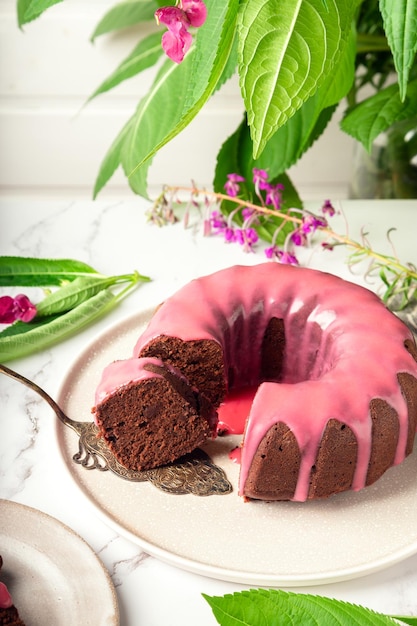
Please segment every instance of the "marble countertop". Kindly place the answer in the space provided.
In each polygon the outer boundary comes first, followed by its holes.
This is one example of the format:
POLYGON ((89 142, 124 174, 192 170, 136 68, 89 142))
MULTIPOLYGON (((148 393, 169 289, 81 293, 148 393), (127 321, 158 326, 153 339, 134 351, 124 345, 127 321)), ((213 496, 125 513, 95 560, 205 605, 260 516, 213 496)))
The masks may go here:
MULTIPOLYGON (((133 313, 154 306, 191 279, 234 264, 252 264, 264 261, 263 251, 245 254, 237 244, 225 244, 220 237, 204 237, 199 218, 192 217, 186 229, 182 222, 161 228, 148 223, 145 214, 149 204, 142 199, 88 201, 79 199, 35 200, 2 197, 0 201, 0 254, 7 255, 79 259, 108 275, 137 271, 151 277, 152 281, 139 287, 105 318, 66 341, 32 356, 10 361, 8 365, 44 388, 51 396, 56 397, 68 370, 79 354, 98 334, 133 313)), ((253 587, 215 579, 176 567, 144 552, 139 545, 118 533, 91 507, 63 465, 54 435, 54 415, 44 401, 30 390, 8 377, 0 376, 0 497, 33 507, 62 521, 82 537, 95 552, 111 576, 118 598, 121 626, 182 626, 186 625, 213 626, 217 622, 201 594, 219 595, 253 587)), ((356 603, 387 614, 417 615, 417 553, 375 573, 340 582, 288 588, 288 590, 315 593, 356 603)), ((385 233, 392 227, 397 227, 391 237, 400 260, 417 263, 417 201, 348 201, 338 204, 339 215, 335 217, 335 229, 343 233, 347 227, 350 237, 359 238, 363 228, 376 251, 392 253, 385 233)), ((329 253, 316 246, 302 252, 302 260, 310 266, 330 271, 360 284, 365 284, 361 271, 352 274, 346 262, 346 250, 342 246, 329 253)), ((377 289, 378 283, 370 283, 370 288, 377 289)))

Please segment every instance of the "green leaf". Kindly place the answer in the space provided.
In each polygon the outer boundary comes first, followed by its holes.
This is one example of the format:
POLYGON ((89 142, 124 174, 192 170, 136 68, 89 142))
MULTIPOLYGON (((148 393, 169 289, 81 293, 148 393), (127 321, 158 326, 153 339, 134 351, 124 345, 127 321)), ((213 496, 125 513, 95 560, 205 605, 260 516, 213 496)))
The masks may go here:
MULTIPOLYGON (((213 185, 215 192, 224 193, 224 186, 228 173, 238 173, 244 177, 246 182, 241 184, 242 197, 250 199, 256 203, 255 190, 252 180, 253 174, 253 167, 264 169, 258 161, 252 160, 252 143, 246 123, 244 120, 237 130, 227 140, 222 146, 218 154, 213 185)), ((281 171, 278 175, 274 174, 270 176, 270 182, 274 184, 281 183, 284 187, 282 208, 284 212, 289 208, 302 207, 301 199, 287 174, 281 171)), ((253 225, 261 238, 268 242, 272 242, 278 228, 282 223, 282 218, 271 216, 259 216, 258 225, 253 225)), ((234 212, 234 222, 240 225, 244 222, 240 212, 235 212, 236 207, 235 203, 226 200, 221 203, 222 213, 227 216, 234 212)), ((278 245, 283 243, 287 235, 294 227, 292 223, 288 223, 281 228, 275 241, 278 245)))
POLYGON ((85 263, 79 261, 68 259, 44 259, 28 257, 12 256, 0 256, 0 286, 4 287, 27 286, 31 287, 58 286, 79 276, 89 276, 92 274, 98 274, 95 269, 85 263))
POLYGON ((413 66, 414 61, 417 50, 417 0, 380 0, 379 6, 383 18, 384 28, 393 57, 396 70, 398 74, 398 78, 400 97, 401 101, 404 101, 406 94, 410 71, 413 66))
POLYGON ((108 91, 124 81, 132 77, 155 64, 161 56, 163 52, 161 45, 161 37, 160 33, 153 33, 139 42, 139 43, 109 77, 104 81, 99 86, 87 100, 88 102, 98 95, 108 91))
POLYGON ((102 277, 98 275, 90 277, 79 277, 45 297, 41 302, 37 304, 37 316, 48 316, 67 311, 77 306, 90 298, 100 291, 109 287, 118 282, 118 277, 102 277))
POLYGON ((208 4, 208 17, 204 25, 199 29, 197 43, 189 50, 183 62, 177 65, 168 60, 161 68, 149 92, 141 102, 134 117, 132 126, 124 143, 121 153, 122 166, 129 179, 130 187, 139 194, 147 198, 147 173, 152 159, 156 152, 172 139, 191 122, 214 91, 222 75, 233 46, 236 16, 238 0, 210 0, 208 4))
POLYGON ((328 0, 326 8, 321 0, 288 0, 284 3, 277 0, 253 0, 243 4, 239 29, 239 70, 240 82, 254 145, 254 157, 258 157, 271 137, 301 106, 327 78, 343 53, 351 32, 351 26, 356 4, 350 0, 328 0))
POLYGON ((65 314, 51 318, 45 318, 45 323, 33 322, 27 323, 17 322, 0 333, 0 362, 5 362, 17 358, 28 355, 51 346, 74 334, 106 313, 117 304, 119 297, 114 295, 110 290, 104 290, 65 314))
POLYGON ((417 78, 409 83, 406 99, 403 103, 401 100, 398 85, 394 84, 378 92, 374 95, 365 100, 349 111, 341 122, 341 126, 342 130, 361 142, 369 152, 373 142, 378 135, 388 129, 393 123, 413 117, 417 114, 417 78))
POLYGON ((135 25, 142 22, 155 20, 154 14, 159 4, 153 0, 124 0, 107 11, 96 27, 90 39, 92 42, 98 36, 135 25))
POLYGON ((393 619, 400 621, 402 623, 407 624, 410 626, 417 626, 417 617, 399 616, 393 616, 392 615, 393 619))
POLYGON ((300 594, 278 590, 253 589, 219 597, 202 594, 210 606, 216 619, 221 626, 321 626, 335 624, 339 626, 392 626, 396 623, 390 617, 363 607, 349 603, 323 597, 306 594, 300 594))
POLYGON ((235 35, 238 8, 239 4, 238 0, 209 0, 207 4, 208 14, 207 20, 202 27, 198 29, 196 36, 196 50, 192 60, 192 70, 183 112, 188 113, 198 102, 201 109, 201 102, 205 103, 218 85, 219 81, 226 76, 225 71, 230 72, 229 58, 232 58, 233 69, 235 69, 237 61, 237 43, 235 35))
POLYGON ((99 172, 96 179, 93 191, 93 199, 96 199, 96 197, 113 175, 121 163, 121 153, 125 139, 126 139, 134 122, 135 116, 132 116, 124 126, 108 150, 100 166, 99 172))
POLYGON ((45 11, 52 6, 63 1, 64 0, 18 0, 17 7, 18 23, 20 27, 24 24, 32 21, 37 18, 45 11))

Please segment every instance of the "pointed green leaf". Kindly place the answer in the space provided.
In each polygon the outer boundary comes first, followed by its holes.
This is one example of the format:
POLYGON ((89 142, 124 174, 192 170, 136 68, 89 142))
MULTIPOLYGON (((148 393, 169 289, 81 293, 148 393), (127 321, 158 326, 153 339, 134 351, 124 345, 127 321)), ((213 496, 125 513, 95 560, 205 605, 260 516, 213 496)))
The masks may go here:
POLYGON ((134 117, 133 125, 124 143, 121 154, 122 165, 133 190, 140 195, 147 196, 147 173, 152 159, 156 152, 181 131, 191 122, 214 91, 222 75, 232 49, 233 45, 238 0, 211 0, 208 4, 208 17, 205 23, 198 31, 197 43, 190 49, 182 63, 177 65, 168 60, 161 68, 150 91, 141 102, 134 117))
POLYGON ((108 150, 100 166, 99 172, 96 179, 93 192, 93 199, 95 199, 99 193, 111 178, 121 163, 121 152, 124 142, 130 131, 130 129, 134 122, 135 116, 132 116, 124 126, 108 150))
POLYGON ((347 113, 341 123, 342 130, 361 142, 368 151, 370 150, 373 142, 378 135, 386 130, 395 122, 407 119, 417 115, 417 78, 409 83, 406 98, 402 103, 397 83, 378 92, 373 96, 363 101, 347 113))
POLYGON ((279 590, 253 589, 248 591, 237 592, 220 597, 203 595, 210 606, 216 619, 221 626, 287 626, 315 626, 329 624, 336 624, 340 626, 394 626, 394 620, 388 616, 357 605, 320 596, 287 592, 279 590))
POLYGON ((239 72, 241 87, 254 145, 254 156, 258 157, 276 130, 286 122, 317 89, 325 80, 344 51, 349 36, 356 3, 349 0, 327 0, 327 8, 321 0, 288 0, 284 3, 277 0, 254 0, 243 5, 239 30, 240 43, 239 52, 239 72))
POLYGON ((154 14, 159 4, 153 0, 124 0, 107 11, 96 27, 90 39, 94 41, 96 37, 118 30, 129 27, 142 22, 154 20, 154 14))
POLYGON ((18 22, 19 26, 29 22, 37 18, 45 11, 52 6, 63 1, 64 0, 18 0, 17 9, 18 18, 18 22))
POLYGON ((155 64, 161 56, 163 52, 161 45, 161 37, 160 33, 153 33, 139 42, 139 43, 126 58, 106 80, 102 82, 89 98, 87 102, 91 100, 98 95, 110 90, 122 82, 134 76, 155 64))
POLYGON ((37 287, 60 286, 63 282, 73 280, 79 276, 90 276, 94 274, 100 275, 91 266, 79 261, 68 259, 48 259, 14 256, 0 256, 0 286, 5 287, 24 286, 37 287))
POLYGON ((404 101, 407 90, 407 85, 409 78, 410 71, 413 66, 417 50, 417 0, 380 0, 379 6, 383 18, 384 28, 393 56, 395 67, 398 74, 398 80, 401 100, 404 101))
POLYGON ((37 304, 37 316, 41 317, 53 315, 71 310, 83 302, 87 300, 102 290, 114 285, 117 281, 117 277, 102 277, 100 275, 89 277, 78 277, 73 281, 52 292, 37 304))

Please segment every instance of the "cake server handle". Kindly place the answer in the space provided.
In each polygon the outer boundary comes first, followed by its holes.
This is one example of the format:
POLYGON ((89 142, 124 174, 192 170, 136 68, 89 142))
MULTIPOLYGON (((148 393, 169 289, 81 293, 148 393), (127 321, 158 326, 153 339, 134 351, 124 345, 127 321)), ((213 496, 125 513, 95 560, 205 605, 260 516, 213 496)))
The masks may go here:
POLYGON ((97 469, 101 471, 105 471, 109 469, 115 471, 112 466, 114 457, 97 436, 97 428, 93 422, 82 422, 76 421, 68 417, 61 408, 48 393, 34 382, 6 366, 0 363, 0 372, 20 382, 42 397, 50 406, 58 418, 64 425, 69 427, 79 435, 79 450, 73 457, 74 462, 83 466, 87 469, 97 469))
POLYGON ((192 458, 188 458, 168 466, 144 471, 130 470, 121 465, 98 434, 98 430, 94 422, 79 422, 68 417, 61 408, 46 391, 30 380, 15 371, 0 363, 0 372, 22 383, 42 397, 53 410, 58 418, 64 425, 69 427, 79 435, 79 451, 73 455, 73 461, 89 470, 110 471, 123 479, 134 482, 150 481, 157 488, 169 493, 182 494, 191 493, 201 496, 226 494, 232 492, 232 487, 223 470, 214 464, 205 452, 198 450, 192 458))

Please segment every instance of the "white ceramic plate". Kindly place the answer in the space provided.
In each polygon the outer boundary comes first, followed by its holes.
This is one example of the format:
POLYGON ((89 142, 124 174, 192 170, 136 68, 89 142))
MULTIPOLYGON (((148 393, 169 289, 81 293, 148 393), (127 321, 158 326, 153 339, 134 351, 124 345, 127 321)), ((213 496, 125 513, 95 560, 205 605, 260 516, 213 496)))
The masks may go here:
POLYGON ((78 626, 119 626, 119 614, 116 594, 108 573, 87 543, 69 528, 54 518, 38 510, 8 500, 0 500, 0 552, 3 558, 3 565, 0 575, 0 579, 7 585, 21 617, 30 626, 44 626, 48 624, 55 626, 67 626, 69 622, 78 626))
MULTIPOLYGON (((77 434, 58 423, 57 434, 64 461, 72 476, 102 519, 121 534, 138 544, 147 552, 171 564, 190 571, 218 579, 257 585, 286 586, 328 583, 356 577, 387 567, 417 552, 417 453, 412 454, 402 465, 388 471, 377 483, 358 493, 344 493, 327 500, 304 503, 284 503, 245 502, 237 495, 238 467, 229 460, 228 454, 237 442, 221 437, 206 448, 213 461, 224 469, 235 490, 231 494, 214 496, 176 495, 164 493, 148 482, 136 483, 128 482, 108 472, 89 471, 73 462, 71 457, 78 451, 77 434)), ((153 313, 145 311, 127 319, 96 338, 79 357, 68 372, 57 401, 72 419, 84 421, 90 420, 95 390, 103 368, 112 360, 129 357, 137 338, 153 313)))

